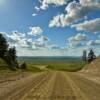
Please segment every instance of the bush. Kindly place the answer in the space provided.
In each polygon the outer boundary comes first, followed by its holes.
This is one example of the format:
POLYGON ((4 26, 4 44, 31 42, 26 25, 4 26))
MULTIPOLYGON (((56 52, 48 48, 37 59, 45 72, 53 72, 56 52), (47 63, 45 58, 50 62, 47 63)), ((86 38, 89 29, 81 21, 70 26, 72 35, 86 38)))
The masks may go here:
POLYGON ((20 69, 27 69, 27 64, 24 62, 21 66, 20 64, 20 69))

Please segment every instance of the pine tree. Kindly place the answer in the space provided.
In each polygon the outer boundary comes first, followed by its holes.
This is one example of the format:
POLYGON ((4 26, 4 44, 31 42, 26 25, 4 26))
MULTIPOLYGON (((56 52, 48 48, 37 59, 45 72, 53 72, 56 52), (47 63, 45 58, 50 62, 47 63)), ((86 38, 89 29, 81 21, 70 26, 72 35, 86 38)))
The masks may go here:
POLYGON ((17 58, 16 53, 16 48, 15 47, 11 48, 9 48, 9 44, 8 46, 6 39, 2 36, 4 35, 0 34, 0 58, 2 58, 8 65, 11 69, 16 69, 14 68, 18 67, 17 59, 15 58, 17 58))
POLYGON ((9 50, 8 50, 10 58, 14 61, 16 60, 16 50, 14 46, 13 48, 9 48, 9 50))
POLYGON ((17 58, 16 53, 16 48, 14 46, 13 48, 9 48, 8 53, 8 57, 10 60, 10 65, 11 63, 12 67, 16 67, 14 68, 18 67, 17 59, 15 58, 17 58))
POLYGON ((6 39, 2 36, 4 35, 0 34, 0 57, 3 58, 4 58, 4 55, 5 57, 8 49, 8 45, 6 39))
POLYGON ((96 57, 92 49, 91 49, 88 55, 88 62, 90 62, 94 60, 95 58, 96 60, 96 57))

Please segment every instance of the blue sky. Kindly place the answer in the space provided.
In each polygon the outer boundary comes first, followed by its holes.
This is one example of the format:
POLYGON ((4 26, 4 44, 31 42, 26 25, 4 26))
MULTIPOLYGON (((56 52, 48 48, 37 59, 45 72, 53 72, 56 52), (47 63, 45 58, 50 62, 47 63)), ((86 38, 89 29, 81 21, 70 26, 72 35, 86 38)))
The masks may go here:
POLYGON ((7 39, 10 46, 16 46, 18 56, 78 56, 82 55, 82 51, 85 50, 89 51, 90 48, 93 48, 97 55, 100 54, 100 4, 100 0, 0 0, 0 31, 7 39))

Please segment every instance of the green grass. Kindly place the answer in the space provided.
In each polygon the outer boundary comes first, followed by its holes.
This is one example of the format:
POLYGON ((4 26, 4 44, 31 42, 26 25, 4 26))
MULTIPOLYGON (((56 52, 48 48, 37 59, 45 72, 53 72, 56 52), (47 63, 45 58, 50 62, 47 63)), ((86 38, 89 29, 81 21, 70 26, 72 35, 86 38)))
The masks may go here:
POLYGON ((85 63, 81 61, 68 61, 65 63, 58 63, 60 62, 56 63, 50 64, 46 67, 53 70, 59 70, 73 72, 78 71, 82 69, 85 65, 87 63, 85 63))
POLYGON ((0 60, 0 72, 7 71, 9 71, 9 69, 6 63, 1 59, 0 60))
POLYGON ((53 70, 57 70, 68 71, 73 72, 81 70, 87 63, 83 62, 80 60, 73 60, 75 61, 71 60, 48 60, 44 61, 38 60, 35 60, 31 61, 27 61, 28 65, 28 67, 30 70, 36 68, 36 70, 41 70, 36 67, 33 65, 40 66, 47 66, 47 68, 53 70))
MULTIPOLYGON (((31 63, 27 63, 26 61, 27 65, 27 68, 25 70, 23 69, 24 70, 20 69, 16 69, 15 71, 11 70, 5 62, 1 59, 0 60, 0 74, 7 73, 21 73, 23 71, 29 71, 34 72, 38 72, 43 71, 38 68, 32 65, 34 64, 31 63)), ((18 63, 20 64, 24 63, 22 62, 18 63)))
POLYGON ((42 70, 36 67, 31 63, 27 63, 27 66, 26 71, 39 72, 43 71, 42 70))

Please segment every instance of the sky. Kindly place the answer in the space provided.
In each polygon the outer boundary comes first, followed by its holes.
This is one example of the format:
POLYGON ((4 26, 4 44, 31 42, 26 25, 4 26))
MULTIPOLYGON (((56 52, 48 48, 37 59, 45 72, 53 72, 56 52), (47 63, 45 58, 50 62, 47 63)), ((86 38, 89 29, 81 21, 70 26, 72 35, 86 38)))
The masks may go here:
POLYGON ((4 35, 8 42, 10 47, 16 46, 17 54, 19 56, 81 56, 83 51, 83 50, 87 50, 88 53, 90 49, 93 49, 97 56, 98 55, 100 54, 100 0, 0 0, 0 33, 4 35))

